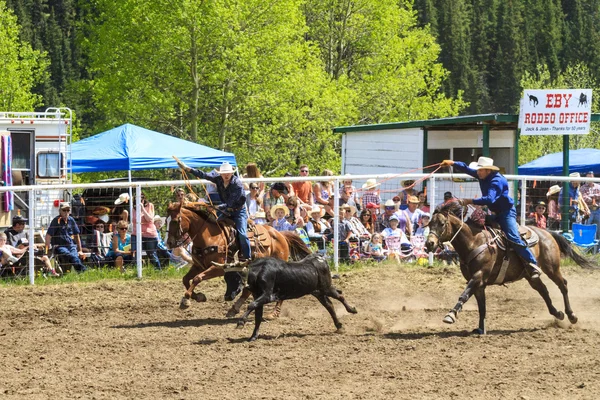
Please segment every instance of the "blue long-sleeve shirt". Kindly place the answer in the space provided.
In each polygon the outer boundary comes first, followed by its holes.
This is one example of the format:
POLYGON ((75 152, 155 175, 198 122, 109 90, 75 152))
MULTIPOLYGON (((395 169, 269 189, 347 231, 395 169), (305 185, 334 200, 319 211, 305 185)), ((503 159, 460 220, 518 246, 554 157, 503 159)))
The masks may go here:
POLYGON ((509 191, 508 182, 504 176, 497 171, 493 171, 483 180, 478 178, 476 170, 469 168, 465 163, 458 161, 454 161, 454 166, 459 171, 478 179, 482 196, 473 200, 473 204, 487 206, 492 212, 499 213, 510 210, 514 204, 513 200, 509 195, 509 191))
POLYGON ((207 173, 193 168, 189 171, 194 175, 202 179, 205 179, 212 182, 217 186, 217 190, 221 200, 223 203, 227 204, 227 207, 234 210, 238 210, 245 206, 246 197, 243 185, 239 177, 235 175, 232 176, 229 185, 225 187, 223 178, 221 176, 218 172, 214 171, 207 173))

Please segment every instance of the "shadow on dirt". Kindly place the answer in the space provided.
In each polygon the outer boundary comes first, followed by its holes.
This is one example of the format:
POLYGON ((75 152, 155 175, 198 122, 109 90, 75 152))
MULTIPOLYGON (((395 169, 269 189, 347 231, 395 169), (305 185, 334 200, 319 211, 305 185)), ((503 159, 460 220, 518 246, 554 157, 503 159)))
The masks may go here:
POLYGON ((524 329, 506 330, 500 330, 488 331, 485 335, 481 335, 467 331, 458 331, 442 332, 438 331, 430 332, 410 333, 392 332, 384 334, 383 337, 389 339, 399 339, 412 340, 425 339, 431 337, 443 338, 488 336, 500 336, 509 335, 517 333, 531 333, 545 330, 541 328, 522 328, 524 329))
POLYGON ((181 320, 153 322, 112 326, 112 328, 119 329, 133 329, 157 327, 175 328, 188 327, 199 327, 208 325, 211 326, 219 326, 232 325, 237 323, 237 319, 202 318, 200 319, 181 320))

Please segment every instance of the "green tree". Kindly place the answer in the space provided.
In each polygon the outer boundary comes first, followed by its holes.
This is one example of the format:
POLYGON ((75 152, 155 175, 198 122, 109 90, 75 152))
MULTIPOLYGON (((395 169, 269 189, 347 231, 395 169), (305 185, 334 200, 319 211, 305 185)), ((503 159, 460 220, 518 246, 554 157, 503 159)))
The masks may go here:
POLYGON ((25 111, 32 110, 41 102, 41 96, 32 93, 32 88, 37 84, 44 81, 48 64, 43 53, 33 50, 29 44, 19 39, 19 32, 20 28, 12 11, 8 10, 4 1, 0 0, 0 60, 2 60, 2 68, 0 68, 0 108, 4 110, 25 111))

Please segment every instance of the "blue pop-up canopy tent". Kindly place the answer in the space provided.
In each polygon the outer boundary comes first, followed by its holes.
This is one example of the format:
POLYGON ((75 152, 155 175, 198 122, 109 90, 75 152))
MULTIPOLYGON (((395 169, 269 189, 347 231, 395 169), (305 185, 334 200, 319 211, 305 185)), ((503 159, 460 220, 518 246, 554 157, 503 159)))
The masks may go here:
MULTIPOLYGON (((563 174, 563 152, 558 152, 541 157, 524 165, 519 167, 518 171, 520 175, 548 175, 559 176, 563 174)), ((589 171, 593 171, 597 177, 600 173, 600 150, 594 149, 569 150, 569 172, 578 172, 584 174, 589 171)))
POLYGON ((189 166, 198 167, 217 167, 226 161, 233 165, 237 165, 233 154, 213 149, 205 146, 129 124, 125 124, 110 130, 76 142, 71 145, 72 172, 76 173, 87 172, 97 172, 127 170, 126 171, 166 168, 178 168, 176 162, 172 157, 174 155, 189 166))

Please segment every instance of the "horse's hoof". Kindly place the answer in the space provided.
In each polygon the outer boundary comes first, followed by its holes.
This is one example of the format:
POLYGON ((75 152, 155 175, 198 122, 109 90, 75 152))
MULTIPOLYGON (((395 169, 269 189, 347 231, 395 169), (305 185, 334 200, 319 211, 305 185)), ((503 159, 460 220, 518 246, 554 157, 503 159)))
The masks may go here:
POLYGON ((479 335, 484 335, 486 334, 485 330, 479 329, 481 328, 477 328, 475 329, 470 333, 474 334, 479 335))
POLYGON ((249 338, 248 341, 249 342, 253 342, 257 340, 257 336, 253 336, 249 338))
POLYGON ((564 313, 562 311, 558 311, 555 316, 555 318, 556 318, 561 321, 564 320, 564 313))
POLYGON ((207 298, 203 293, 199 292, 198 293, 194 293, 192 294, 192 298, 198 302, 206 302, 207 300, 207 298))
POLYGON ((236 316, 239 312, 240 311, 234 308, 236 307, 231 307, 226 314, 226 318, 232 318, 236 316))
POLYGON ((345 332, 345 328, 343 327, 338 328, 335 332, 335 333, 340 334, 344 334, 345 332))
POLYGON ((348 312, 353 314, 357 314, 357 310, 356 307, 351 307, 347 309, 348 312))
POLYGON ((578 318, 573 314, 572 314, 568 316, 569 320, 572 324, 576 324, 578 322, 578 318))
POLYGON ((191 302, 190 299, 186 298, 187 297, 182 297, 179 307, 183 310, 187 309, 191 306, 191 302))
POLYGON ((443 322, 448 324, 452 324, 456 322, 457 319, 454 313, 450 312, 452 313, 448 313, 443 319, 443 322))

